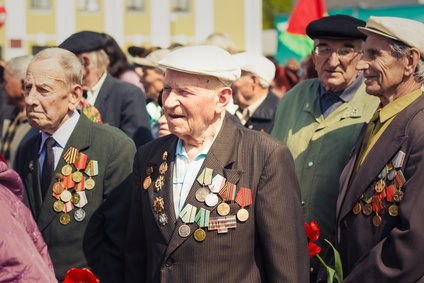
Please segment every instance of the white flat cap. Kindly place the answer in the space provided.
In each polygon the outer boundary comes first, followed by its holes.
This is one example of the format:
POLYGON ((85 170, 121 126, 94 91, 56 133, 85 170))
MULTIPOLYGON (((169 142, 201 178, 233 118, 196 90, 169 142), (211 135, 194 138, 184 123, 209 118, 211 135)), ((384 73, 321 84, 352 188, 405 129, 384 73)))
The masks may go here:
POLYGON ((416 47, 424 58, 424 24, 420 22, 413 20, 404 18, 394 17, 379 17, 371 16, 367 21, 365 27, 357 27, 361 32, 367 35, 374 34, 378 34, 395 40, 400 41, 411 47, 416 47))
POLYGON ((164 68, 160 67, 157 63, 165 57, 165 56, 171 52, 169 49, 160 49, 152 52, 145 57, 143 58, 139 58, 137 57, 133 59, 134 64, 138 65, 143 66, 158 68, 162 69, 164 72, 164 68))
POLYGON ((268 87, 274 78, 276 70, 274 63, 265 57, 259 54, 251 52, 243 52, 236 54, 232 55, 242 70, 258 75, 259 79, 260 79, 262 84, 266 87, 268 87))
POLYGON ((229 86, 235 81, 239 79, 241 72, 240 68, 237 64, 232 56, 228 52, 221 48, 214 46, 205 45, 201 46, 193 46, 178 48, 167 55, 159 62, 159 66, 169 69, 181 72, 199 75, 206 75, 216 77, 227 86, 229 86))

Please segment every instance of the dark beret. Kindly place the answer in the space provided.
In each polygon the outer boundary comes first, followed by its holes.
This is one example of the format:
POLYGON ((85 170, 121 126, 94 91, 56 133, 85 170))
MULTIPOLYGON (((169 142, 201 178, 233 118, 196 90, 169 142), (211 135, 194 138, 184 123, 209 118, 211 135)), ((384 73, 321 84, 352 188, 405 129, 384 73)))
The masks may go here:
POLYGON ((105 37, 101 34, 96 32, 90 31, 83 31, 73 34, 57 47, 62 48, 72 52, 75 54, 79 54, 84 52, 88 52, 102 49, 105 41, 105 37))
POLYGON ((363 21, 356 18, 345 15, 333 15, 318 19, 309 23, 306 29, 306 32, 309 37, 313 39, 321 38, 324 39, 343 39, 352 40, 359 39, 366 40, 366 35, 360 32, 357 28, 360 27, 364 27, 366 23, 363 21))

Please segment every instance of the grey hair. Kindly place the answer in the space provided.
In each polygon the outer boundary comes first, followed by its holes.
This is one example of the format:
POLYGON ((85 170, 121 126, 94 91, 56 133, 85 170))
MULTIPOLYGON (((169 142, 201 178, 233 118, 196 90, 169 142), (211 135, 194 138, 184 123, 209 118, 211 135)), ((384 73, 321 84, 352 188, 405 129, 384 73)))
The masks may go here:
MULTIPOLYGON (((400 59, 404 57, 410 52, 411 48, 411 47, 400 41, 399 41, 392 39, 388 39, 391 50, 394 57, 399 60, 400 59)), ((424 58, 423 58, 420 53, 420 59, 417 65, 416 69, 414 73, 414 77, 417 82, 424 82, 424 58)))
POLYGON ((103 73, 107 71, 110 61, 108 56, 106 52, 102 49, 100 50, 92 51, 79 54, 78 56, 82 62, 82 54, 84 54, 89 57, 91 62, 90 63, 89 68, 90 68, 100 73, 103 73))
POLYGON ((75 54, 67 50, 60 48, 48 48, 41 51, 34 56, 33 61, 48 59, 53 59, 51 58, 57 59, 65 75, 65 82, 69 88, 70 87, 75 84, 81 85, 82 83, 83 71, 81 62, 75 54))
POLYGON ((26 71, 33 57, 32 55, 25 55, 21 56, 15 57, 9 60, 6 64, 7 72, 12 76, 19 80, 25 79, 26 75, 26 71))

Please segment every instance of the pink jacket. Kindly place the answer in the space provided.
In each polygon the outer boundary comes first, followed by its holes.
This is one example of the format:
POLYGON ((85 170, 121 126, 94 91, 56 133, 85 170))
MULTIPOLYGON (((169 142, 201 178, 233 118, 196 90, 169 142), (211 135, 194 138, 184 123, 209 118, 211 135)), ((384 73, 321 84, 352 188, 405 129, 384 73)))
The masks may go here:
POLYGON ((46 245, 29 209, 22 203, 23 191, 23 184, 18 174, 9 168, 0 154, 0 256, 0 282, 57 282, 46 245))

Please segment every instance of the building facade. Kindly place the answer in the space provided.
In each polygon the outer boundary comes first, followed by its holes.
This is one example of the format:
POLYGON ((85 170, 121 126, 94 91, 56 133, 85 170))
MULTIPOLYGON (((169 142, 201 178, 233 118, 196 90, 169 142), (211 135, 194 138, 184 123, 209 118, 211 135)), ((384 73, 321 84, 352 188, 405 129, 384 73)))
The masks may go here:
POLYGON ((171 43, 194 44, 199 44, 214 32, 223 32, 228 34, 235 42, 239 50, 262 52, 262 0, 109 0, 3 0, 3 4, 6 10, 6 18, 5 23, 0 29, 0 36, 1 58, 7 60, 13 57, 25 54, 33 54, 45 47, 56 46, 73 33, 84 30, 89 30, 106 33, 114 37, 124 50, 129 46, 153 46, 168 47, 171 43))

